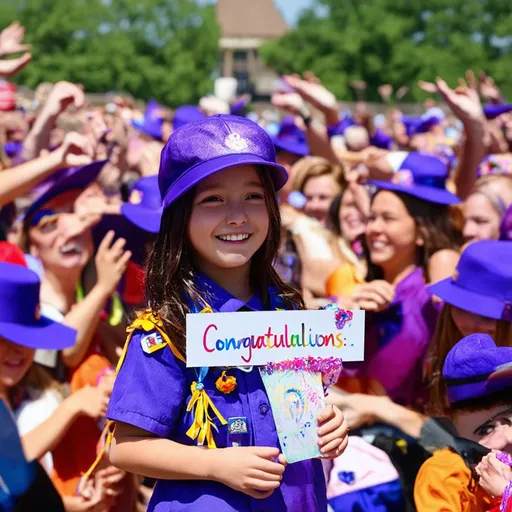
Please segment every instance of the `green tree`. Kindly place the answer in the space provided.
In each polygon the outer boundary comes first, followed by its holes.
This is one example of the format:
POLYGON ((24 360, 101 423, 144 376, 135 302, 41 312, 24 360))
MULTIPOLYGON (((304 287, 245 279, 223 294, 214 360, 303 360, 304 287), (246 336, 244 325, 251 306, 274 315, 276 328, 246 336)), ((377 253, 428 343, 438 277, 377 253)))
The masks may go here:
POLYGON ((125 91, 139 98, 146 99, 152 97, 170 106, 193 102, 213 88, 211 76, 217 64, 219 31, 213 5, 198 5, 194 0, 8 0, 0 10, 3 27, 17 18, 26 28, 27 41, 33 45, 33 61, 17 78, 18 83, 32 87, 43 81, 67 80, 83 84, 87 92, 125 91))
POLYGON ((368 83, 368 99, 378 99, 377 87, 381 84, 390 82, 396 89, 404 84, 410 86, 413 99, 421 99, 425 94, 414 85, 418 79, 430 80, 439 75, 452 84, 470 68, 476 70, 483 69, 496 78, 498 85, 505 86, 504 91, 512 94, 512 87, 507 91, 508 75, 512 62, 512 13, 509 0, 430 0, 426 2, 416 2, 409 0, 317 0, 314 8, 304 11, 296 27, 279 40, 268 43, 262 48, 262 55, 267 65, 282 73, 314 71, 339 98, 351 98, 350 80, 361 79, 368 83))

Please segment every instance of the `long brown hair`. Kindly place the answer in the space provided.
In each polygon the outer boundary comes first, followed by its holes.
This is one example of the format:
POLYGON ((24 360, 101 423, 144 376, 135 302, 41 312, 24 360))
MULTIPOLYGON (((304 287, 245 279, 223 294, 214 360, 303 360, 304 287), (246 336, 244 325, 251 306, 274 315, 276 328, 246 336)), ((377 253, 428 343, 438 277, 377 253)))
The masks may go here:
MULTIPOLYGON (((404 204, 410 216, 414 219, 417 231, 423 241, 423 245, 417 247, 417 265, 423 268, 425 277, 429 280, 428 271, 428 262, 431 256, 441 249, 452 249, 458 251, 463 243, 462 233, 455 228, 452 209, 448 206, 440 205, 429 202, 404 193, 392 191, 404 204)), ((368 272, 367 281, 383 278, 383 272, 381 268, 371 263, 368 250, 364 243, 368 264, 368 272)), ((372 197, 372 203, 378 193, 378 192, 372 197)))
MULTIPOLYGON (((431 415, 446 415, 449 409, 449 405, 446 398, 446 386, 442 376, 442 372, 445 360, 449 352, 463 336, 457 327, 453 319, 452 314, 453 306, 445 304, 442 309, 436 325, 436 329, 428 350, 425 368, 425 377, 426 383, 429 389, 430 401, 428 413, 431 415)), ((497 320, 495 339, 496 346, 512 346, 512 322, 508 322, 503 320, 497 320)))
MULTIPOLYGON (((179 351, 185 356, 186 352, 185 315, 190 312, 189 299, 199 308, 204 308, 204 303, 194 283, 193 251, 187 234, 195 193, 192 189, 170 206, 163 214, 160 230, 149 256, 146 278, 146 298, 153 313, 161 317, 167 333, 179 351)), ((276 287, 278 296, 283 300, 283 305, 288 308, 304 309, 304 303, 301 295, 281 280, 273 266, 280 245, 281 221, 274 186, 266 168, 258 166, 257 171, 265 192, 265 201, 269 219, 269 232, 265 241, 252 258, 250 273, 250 283, 252 290, 261 292, 265 306, 269 307, 268 287, 276 287)))

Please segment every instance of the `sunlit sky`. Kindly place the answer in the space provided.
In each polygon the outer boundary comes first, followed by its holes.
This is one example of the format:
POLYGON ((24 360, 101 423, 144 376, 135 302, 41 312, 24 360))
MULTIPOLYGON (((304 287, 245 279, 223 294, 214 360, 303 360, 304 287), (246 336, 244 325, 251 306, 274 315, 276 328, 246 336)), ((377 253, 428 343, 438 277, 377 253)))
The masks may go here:
POLYGON ((274 0, 274 2, 283 14, 288 24, 293 25, 295 22, 301 10, 310 6, 313 4, 313 0, 274 0))

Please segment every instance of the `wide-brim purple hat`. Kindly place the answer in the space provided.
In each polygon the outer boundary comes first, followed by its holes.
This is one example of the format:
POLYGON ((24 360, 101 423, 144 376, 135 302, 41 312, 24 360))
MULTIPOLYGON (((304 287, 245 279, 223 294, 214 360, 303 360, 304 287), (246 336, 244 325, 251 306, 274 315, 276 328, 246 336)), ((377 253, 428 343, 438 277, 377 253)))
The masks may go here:
POLYGON ((163 131, 162 129, 163 121, 159 119, 151 119, 143 118, 142 120, 136 119, 132 120, 132 125, 139 131, 156 139, 161 140, 163 139, 163 131))
POLYGON ((483 107, 484 114, 487 119, 492 120, 500 116, 501 115, 512 111, 512 104, 503 104, 499 105, 487 105, 483 107))
POLYGON ((228 168, 244 165, 262 165, 268 170, 276 191, 286 183, 288 176, 286 170, 276 163, 275 149, 270 136, 255 123, 245 118, 229 115, 215 115, 194 123, 190 123, 173 132, 162 151, 158 180, 164 210, 172 203, 207 177, 228 168))
POLYGON ((512 242, 491 240, 486 240, 470 244, 463 252, 453 276, 430 286, 429 291, 434 295, 440 298, 446 303, 466 311, 492 319, 512 321, 512 242))
POLYGON ((286 117, 282 120, 278 134, 272 138, 274 145, 277 149, 301 156, 307 156, 310 152, 305 133, 296 126, 293 118, 286 117))
POLYGON ((391 166, 395 171, 390 181, 378 181, 372 180, 368 183, 380 189, 404 193, 432 203, 443 205, 451 205, 460 203, 462 199, 445 189, 448 172, 447 165, 434 155, 415 152, 408 153, 404 152, 389 152, 388 159, 391 166))
POLYGON ((56 172, 48 179, 43 182, 37 189, 38 194, 36 198, 22 215, 22 219, 24 220, 30 217, 40 209, 46 203, 52 199, 70 190, 82 190, 86 188, 97 179, 102 169, 108 160, 100 160, 81 167, 67 168, 56 172))
POLYGON ((205 114, 201 111, 199 107, 194 105, 182 105, 176 109, 172 122, 174 131, 188 124, 199 121, 205 119, 205 114))
POLYGON ((64 325, 49 319, 39 314, 40 280, 36 273, 23 266, 4 262, 0 262, 0 336, 14 343, 33 349, 46 349, 61 350, 71 346, 75 343, 76 331, 64 325))
POLYGON ((150 176, 141 178, 133 185, 128 202, 123 203, 121 207, 121 214, 137 227, 149 233, 158 233, 160 226, 162 214, 161 198, 158 186, 158 176, 150 176))
POLYGON ((512 347, 497 347, 490 335, 480 334, 472 334, 462 339, 451 349, 446 358, 443 367, 443 375, 447 388, 448 401, 452 404, 458 402, 483 397, 512 386, 512 375, 510 369, 512 362, 512 347))

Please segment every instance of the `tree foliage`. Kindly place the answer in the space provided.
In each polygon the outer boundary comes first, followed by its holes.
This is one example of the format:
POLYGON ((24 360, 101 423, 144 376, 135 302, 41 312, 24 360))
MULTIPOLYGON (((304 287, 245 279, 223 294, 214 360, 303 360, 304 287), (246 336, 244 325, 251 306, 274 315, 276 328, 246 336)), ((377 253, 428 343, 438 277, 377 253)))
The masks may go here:
POLYGON ((267 43, 261 51, 266 64, 281 73, 302 72, 309 70, 315 72, 338 97, 347 99, 351 97, 350 82, 355 79, 367 81, 368 87, 368 99, 378 99, 377 89, 380 84, 391 83, 396 89, 403 85, 411 86, 412 99, 421 99, 424 94, 414 85, 418 79, 430 80, 440 75, 452 84, 468 69, 484 70, 493 76, 506 93, 512 94, 512 84, 509 79, 512 62, 512 12, 510 0, 431 0, 427 2, 406 0, 317 0, 314 8, 304 11, 296 28, 277 41, 267 43))
POLYGON ((26 40, 33 45, 33 61, 17 78, 18 83, 33 87, 44 81, 67 80, 83 84, 87 92, 125 91, 143 100, 152 97, 170 106, 193 102, 212 89, 212 73, 217 65, 219 32, 213 5, 198 5, 194 0, 6 0, 0 8, 0 18, 4 26, 16 19, 26 27, 26 40))

